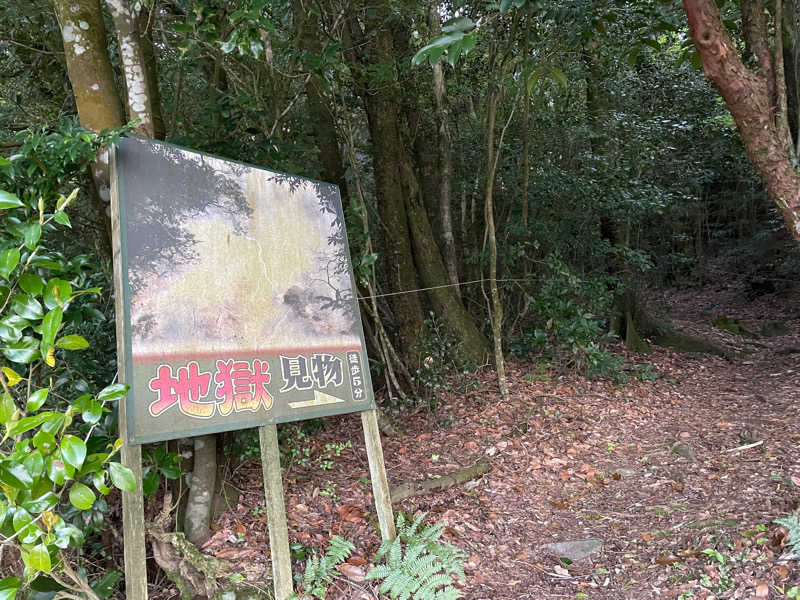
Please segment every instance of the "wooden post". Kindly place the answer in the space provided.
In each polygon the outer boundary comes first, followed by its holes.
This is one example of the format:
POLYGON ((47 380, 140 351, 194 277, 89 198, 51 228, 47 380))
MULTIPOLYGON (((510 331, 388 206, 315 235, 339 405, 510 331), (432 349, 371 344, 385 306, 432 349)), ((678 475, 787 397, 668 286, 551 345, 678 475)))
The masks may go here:
POLYGON ((267 508, 268 526, 275 596, 276 600, 284 600, 294 593, 291 568, 291 560, 288 537, 288 527, 285 510, 277 431, 277 426, 273 424, 260 427, 259 432, 264 486, 267 508))
POLYGON ((383 456, 376 410, 372 409, 361 412, 362 423, 364 434, 374 498, 381 534, 383 540, 393 540, 396 536, 390 493, 383 456))
MULTIPOLYGON (((147 600, 147 586, 146 552, 143 488, 142 479, 141 445, 127 445, 127 423, 125 405, 125 398, 120 398, 118 408, 119 432, 123 443, 120 455, 121 463, 133 472, 136 484, 136 491, 130 492, 122 491, 124 561, 126 593, 126 600, 147 600)), ((124 307, 122 277, 120 224, 119 219, 119 200, 113 148, 111 151, 111 200, 112 240, 115 295, 117 356, 118 378, 120 382, 125 383, 125 350, 124 307)))

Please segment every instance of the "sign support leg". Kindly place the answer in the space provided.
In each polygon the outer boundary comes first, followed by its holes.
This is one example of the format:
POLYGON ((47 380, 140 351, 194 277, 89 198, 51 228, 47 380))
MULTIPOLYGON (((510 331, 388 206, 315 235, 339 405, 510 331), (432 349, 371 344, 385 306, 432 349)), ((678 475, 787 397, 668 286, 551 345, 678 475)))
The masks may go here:
POLYGON ((377 419, 377 414, 375 408, 361 412, 362 423, 364 434, 374 498, 382 540, 393 540, 396 536, 390 493, 384 461, 377 419))
MULTIPOLYGON (((136 484, 136 491, 132 492, 122 491, 124 560, 126 595, 127 600, 148 600, 147 585, 145 528, 142 480, 141 445, 129 445, 125 442, 121 449, 121 463, 133 472, 136 484)), ((124 403, 124 397, 119 403, 124 403)))
MULTIPOLYGON (((118 411, 119 431, 123 444, 120 450, 120 463, 133 471, 136 488, 133 492, 122 491, 124 565, 126 593, 126 600, 148 600, 147 582, 146 549, 141 445, 128 445, 126 406, 127 398, 119 398, 118 411)), ((125 383, 126 376, 125 329, 120 315, 124 314, 121 250, 121 233, 119 217, 119 203, 118 182, 114 148, 110 152, 111 175, 112 235, 115 292, 117 354, 119 381, 125 383)))
POLYGON ((267 508, 268 525, 273 576, 274 588, 276 600, 284 600, 294 592, 291 568, 291 560, 288 537, 288 527, 285 510, 277 431, 277 426, 273 424, 259 427, 259 431, 264 485, 267 508))

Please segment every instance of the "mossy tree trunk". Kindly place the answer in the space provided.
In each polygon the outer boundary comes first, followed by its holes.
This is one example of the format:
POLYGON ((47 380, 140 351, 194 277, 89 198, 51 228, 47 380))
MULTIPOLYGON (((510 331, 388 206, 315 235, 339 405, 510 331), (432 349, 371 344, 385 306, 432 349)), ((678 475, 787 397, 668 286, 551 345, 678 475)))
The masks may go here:
MULTIPOLYGON (((396 61, 404 55, 410 30, 397 24, 390 3, 385 0, 375 5, 374 17, 367 19, 367 31, 354 19, 348 19, 346 49, 353 72, 365 74, 357 78, 357 83, 366 107, 371 140, 378 211, 384 240, 386 265, 389 270, 392 290, 409 292, 421 287, 417 276, 419 272, 422 286, 430 288, 427 294, 437 316, 443 320, 448 330, 457 340, 460 356, 480 363, 485 357, 487 346, 482 334, 465 308, 454 287, 449 287, 447 271, 426 211, 425 200, 410 149, 414 146, 403 134, 403 115, 412 111, 408 106, 416 108, 416 99, 405 97, 397 78, 396 61), (409 106, 402 105, 404 97, 409 106)), ((424 327, 421 298, 419 293, 404 293, 392 297, 392 307, 397 325, 401 332, 400 350, 409 365, 414 359, 413 347, 422 338, 424 327)))

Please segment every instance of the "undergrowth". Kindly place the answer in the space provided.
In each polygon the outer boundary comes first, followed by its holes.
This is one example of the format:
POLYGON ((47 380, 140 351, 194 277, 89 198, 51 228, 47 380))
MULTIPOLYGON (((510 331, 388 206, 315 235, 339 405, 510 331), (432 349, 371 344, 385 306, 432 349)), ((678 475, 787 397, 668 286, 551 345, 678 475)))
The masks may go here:
MULTIPOLYGON (((395 540, 387 540, 382 543, 375 557, 376 566, 365 575, 366 580, 381 580, 379 591, 395 600, 456 600, 464 595, 453 584, 453 575, 461 582, 465 579, 462 563, 465 555, 461 550, 441 539, 445 526, 440 523, 427 526, 423 525, 425 513, 420 514, 411 522, 400 512, 396 520, 397 534, 395 540)), ((353 543, 334 535, 323 557, 315 555, 307 559, 305 572, 301 580, 303 594, 292 598, 303 600, 313 597, 323 600, 336 574, 336 567, 348 559, 354 547, 353 543)))

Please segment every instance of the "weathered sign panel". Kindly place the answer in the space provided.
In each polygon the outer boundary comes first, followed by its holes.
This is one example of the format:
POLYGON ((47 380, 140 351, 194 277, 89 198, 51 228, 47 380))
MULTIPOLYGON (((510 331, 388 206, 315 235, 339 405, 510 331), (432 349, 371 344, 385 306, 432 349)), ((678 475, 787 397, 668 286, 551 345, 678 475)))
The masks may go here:
POLYGON ((122 287, 124 300, 125 380, 132 387, 126 401, 128 443, 135 444, 371 409, 375 407, 353 279, 338 187, 237 163, 147 139, 124 137, 113 155, 120 227, 122 287))

